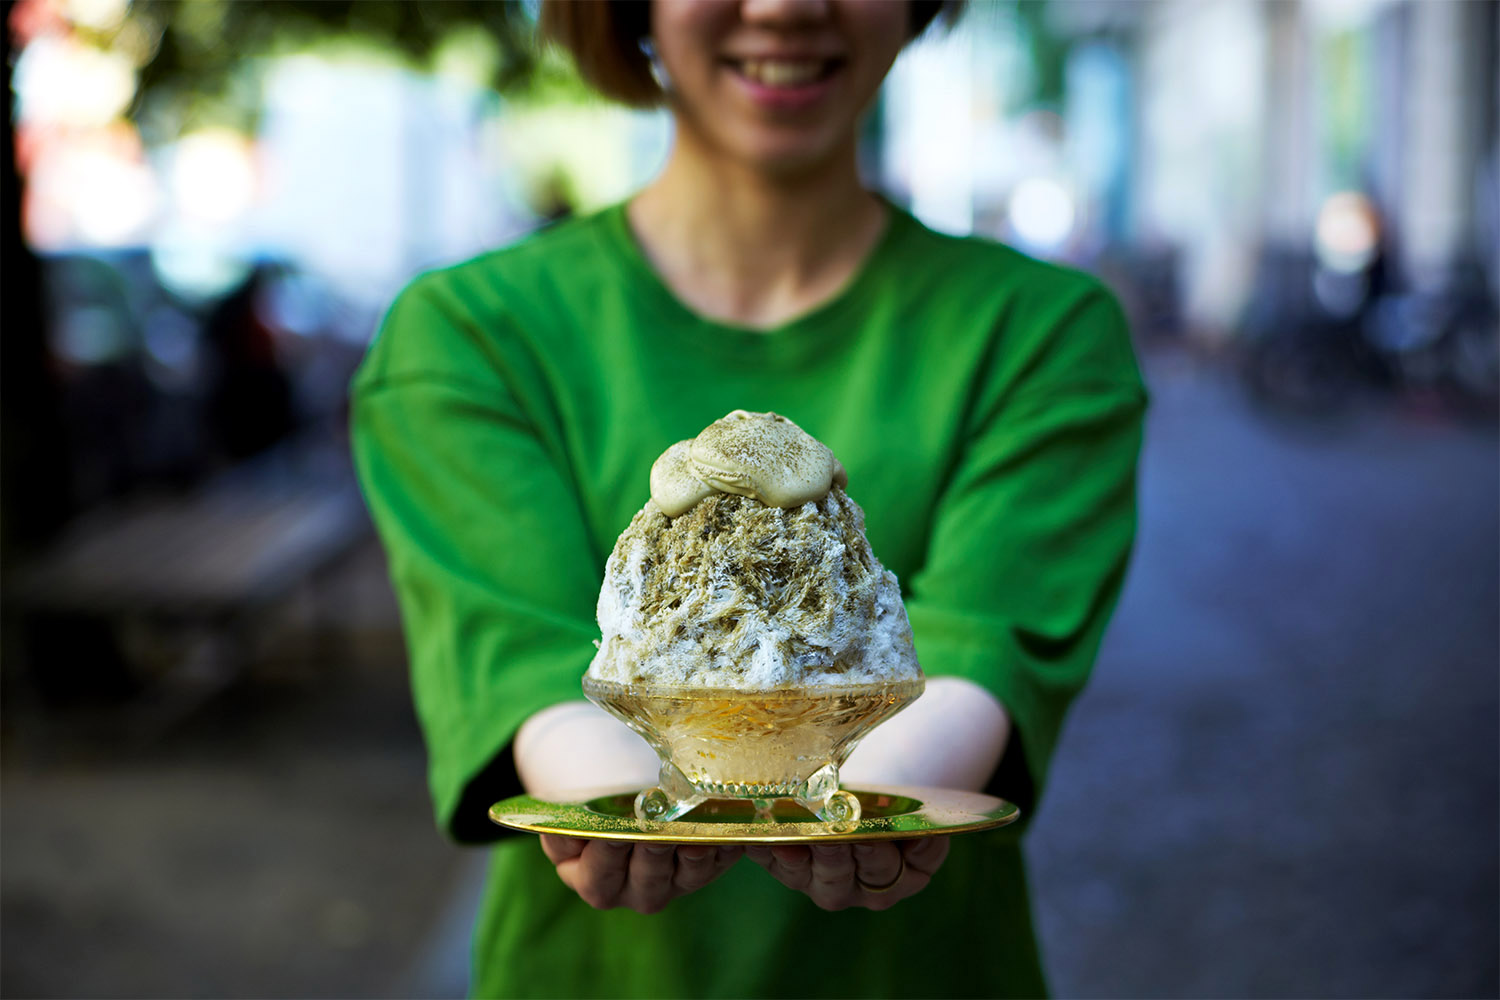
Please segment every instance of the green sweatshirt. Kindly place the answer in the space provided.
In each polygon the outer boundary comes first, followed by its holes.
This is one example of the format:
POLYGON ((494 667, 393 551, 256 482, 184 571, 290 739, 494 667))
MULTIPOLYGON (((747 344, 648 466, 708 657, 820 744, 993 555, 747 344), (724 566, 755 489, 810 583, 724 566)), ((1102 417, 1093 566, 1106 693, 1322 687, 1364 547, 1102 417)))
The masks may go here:
POLYGON ((1015 732, 990 790, 1033 810, 1068 705, 1086 680, 1122 582, 1135 529, 1135 474, 1145 396, 1119 305, 1097 280, 986 241, 939 236, 899 209, 859 273, 833 300, 769 332, 704 320, 680 302, 652 270, 618 205, 457 266, 418 277, 397 299, 353 384, 353 446, 362 483, 386 550, 403 617, 418 715, 429 747, 431 789, 439 824, 461 842, 497 842, 474 942, 474 993, 485 996, 1000 996, 1044 993, 1016 829, 954 838, 949 860, 926 890, 886 912, 824 912, 749 862, 657 915, 593 910, 562 885, 532 837, 502 834, 484 816, 492 802, 519 791, 509 742, 528 715, 577 697, 598 636, 594 608, 612 543, 649 496, 648 471, 657 454, 735 408, 783 413, 833 449, 846 468, 876 556, 900 579, 920 661, 928 676, 964 676, 991 691, 1010 712, 1015 732))

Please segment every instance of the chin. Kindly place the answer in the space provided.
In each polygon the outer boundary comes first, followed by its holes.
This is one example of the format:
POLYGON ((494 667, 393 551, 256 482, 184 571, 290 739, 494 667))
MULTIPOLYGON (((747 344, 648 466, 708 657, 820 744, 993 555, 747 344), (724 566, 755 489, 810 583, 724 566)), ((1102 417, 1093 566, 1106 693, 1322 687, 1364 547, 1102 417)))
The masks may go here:
POLYGON ((737 158, 764 173, 781 178, 787 178, 815 172, 825 167, 842 154, 843 145, 824 136, 800 134, 793 136, 761 136, 751 141, 737 144, 737 158))

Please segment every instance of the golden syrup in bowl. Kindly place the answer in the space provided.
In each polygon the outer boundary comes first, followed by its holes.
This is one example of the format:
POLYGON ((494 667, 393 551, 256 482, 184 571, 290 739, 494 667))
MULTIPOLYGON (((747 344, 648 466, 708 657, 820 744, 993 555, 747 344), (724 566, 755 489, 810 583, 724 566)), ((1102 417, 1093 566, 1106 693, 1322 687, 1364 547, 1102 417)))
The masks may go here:
POLYGON ((645 823, 675 819, 709 798, 752 799, 767 813, 774 799, 794 799, 830 824, 858 823, 861 808, 856 797, 839 789, 838 770, 861 739, 875 727, 915 700, 924 690, 924 679, 860 685, 834 685, 760 691, 607 682, 585 677, 584 694, 646 738, 662 762, 660 784, 636 797, 636 814, 645 823))

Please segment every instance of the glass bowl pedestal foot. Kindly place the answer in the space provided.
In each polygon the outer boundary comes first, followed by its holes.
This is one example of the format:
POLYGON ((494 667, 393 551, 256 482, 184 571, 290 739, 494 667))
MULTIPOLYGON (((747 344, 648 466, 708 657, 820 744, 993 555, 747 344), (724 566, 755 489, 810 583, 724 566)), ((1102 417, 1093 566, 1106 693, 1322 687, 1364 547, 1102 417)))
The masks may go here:
POLYGON ((838 769, 834 763, 827 763, 796 788, 773 790, 747 785, 726 796, 720 788, 708 793, 698 787, 670 761, 664 761, 659 772, 659 784, 641 791, 635 798, 634 809, 637 818, 645 824, 663 823, 680 818, 708 799, 716 797, 750 798, 758 819, 771 823, 774 803, 778 798, 789 798, 831 826, 840 828, 857 826, 862 814, 862 807, 856 795, 839 788, 838 769))

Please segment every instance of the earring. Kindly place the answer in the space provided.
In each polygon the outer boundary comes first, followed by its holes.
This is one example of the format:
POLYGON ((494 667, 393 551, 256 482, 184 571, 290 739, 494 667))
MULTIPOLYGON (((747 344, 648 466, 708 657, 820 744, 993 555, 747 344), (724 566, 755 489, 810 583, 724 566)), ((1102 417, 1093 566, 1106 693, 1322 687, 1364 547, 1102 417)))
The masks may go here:
POLYGON ((664 93, 670 93, 670 78, 658 54, 656 47, 652 38, 648 36, 642 38, 639 42, 639 49, 648 61, 653 79, 664 93))

